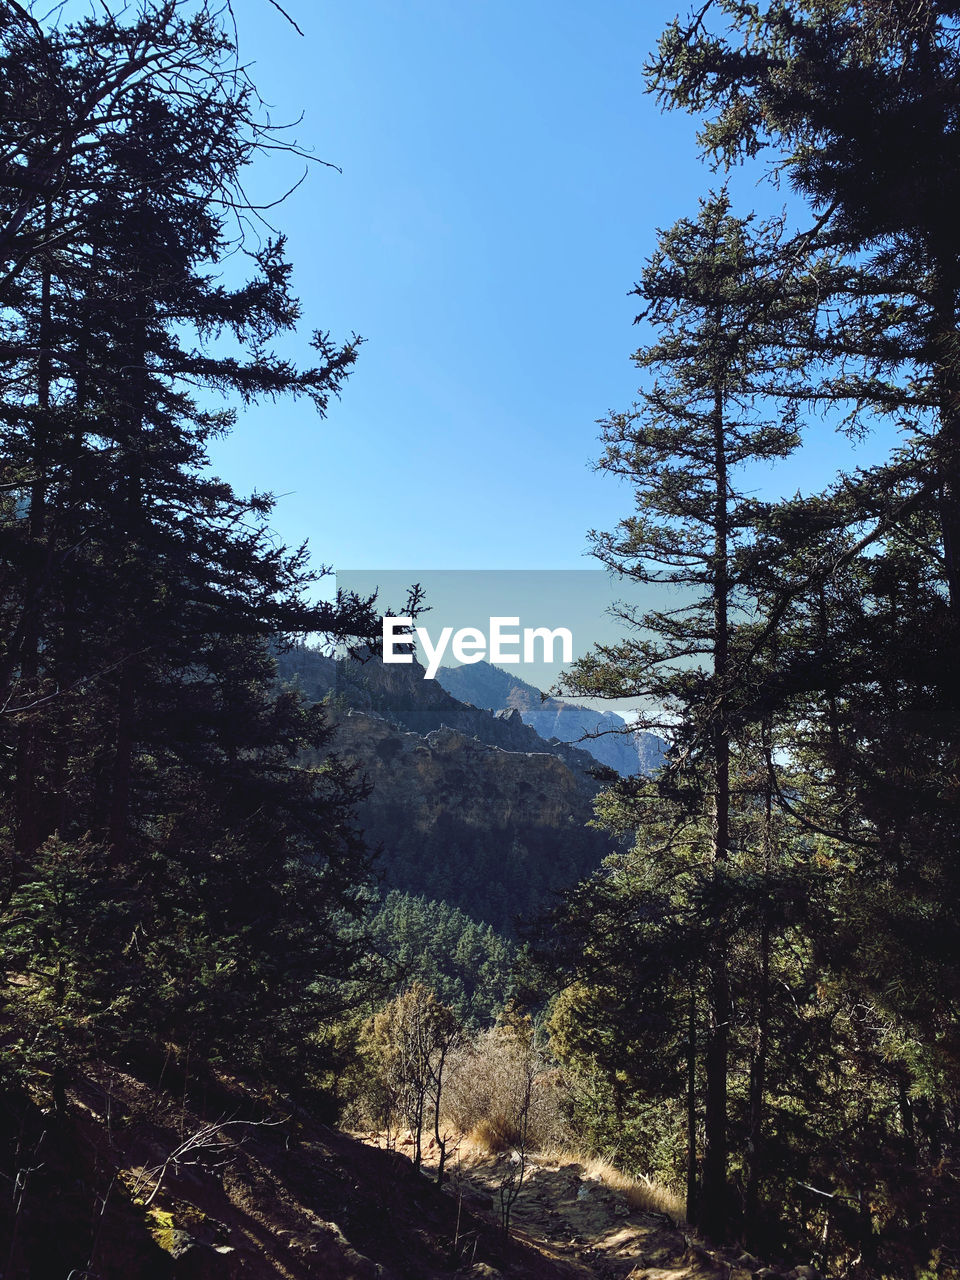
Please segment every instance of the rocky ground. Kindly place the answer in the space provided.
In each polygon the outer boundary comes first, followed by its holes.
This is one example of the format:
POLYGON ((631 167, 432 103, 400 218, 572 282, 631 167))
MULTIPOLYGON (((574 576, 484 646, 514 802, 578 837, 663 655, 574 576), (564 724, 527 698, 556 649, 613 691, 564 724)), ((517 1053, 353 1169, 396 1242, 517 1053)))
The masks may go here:
MULTIPOLYGON (((691 1230, 668 1214, 634 1206, 635 1196, 607 1184, 583 1165, 549 1157, 528 1157, 523 1181, 511 1212, 511 1232, 516 1238, 563 1268, 566 1275, 599 1280, 785 1280, 821 1280, 813 1267, 800 1266, 788 1271, 772 1269, 738 1248, 720 1251, 707 1248, 691 1230)), ((470 1152, 461 1147, 448 1162, 450 1177, 447 1194, 462 1201, 475 1214, 499 1221, 501 1188, 517 1173, 514 1153, 493 1155, 470 1152)), ((435 1152, 427 1150, 427 1168, 435 1164, 435 1152)), ((493 1280, 493 1271, 477 1271, 493 1280)))

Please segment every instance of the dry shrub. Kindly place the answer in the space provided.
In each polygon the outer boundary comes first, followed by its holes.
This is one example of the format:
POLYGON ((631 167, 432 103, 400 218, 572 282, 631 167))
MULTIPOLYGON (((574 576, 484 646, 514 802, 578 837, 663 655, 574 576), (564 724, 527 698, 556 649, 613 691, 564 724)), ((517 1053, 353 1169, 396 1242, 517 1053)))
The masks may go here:
POLYGON ((677 1222, 684 1221, 684 1206, 680 1195, 648 1178, 634 1178, 602 1158, 577 1151, 562 1105, 563 1080, 560 1070, 547 1061, 531 1031, 525 1034, 514 1025, 497 1026, 456 1051, 451 1058, 443 1108, 444 1122, 467 1139, 465 1145, 477 1154, 495 1154, 523 1145, 528 1153, 537 1152, 539 1162, 581 1166, 586 1176, 603 1183, 622 1196, 634 1209, 665 1214, 677 1222), (522 1113, 526 1098, 529 1102, 525 1122, 522 1113))
POLYGON ((467 1136, 470 1146, 485 1153, 494 1154, 508 1150, 519 1142, 521 1134, 519 1126, 507 1116, 500 1114, 481 1117, 470 1130, 467 1136))
POLYGON ((478 1149, 496 1153, 523 1143, 530 1151, 564 1142, 569 1138, 559 1099, 559 1072, 548 1064, 532 1033, 524 1034, 514 1026, 497 1026, 479 1036, 473 1043, 459 1050, 451 1059, 443 1106, 444 1120, 478 1149))

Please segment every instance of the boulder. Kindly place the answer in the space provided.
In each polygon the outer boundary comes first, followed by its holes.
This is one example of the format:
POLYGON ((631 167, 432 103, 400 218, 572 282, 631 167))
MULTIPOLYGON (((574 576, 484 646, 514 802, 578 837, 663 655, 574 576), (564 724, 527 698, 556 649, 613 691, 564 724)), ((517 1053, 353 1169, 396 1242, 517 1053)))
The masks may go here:
POLYGON ((167 1250, 174 1261, 172 1276, 177 1280, 237 1280, 240 1274, 242 1261, 236 1249, 225 1245, 206 1244, 194 1238, 186 1231, 175 1229, 170 1232, 167 1250))

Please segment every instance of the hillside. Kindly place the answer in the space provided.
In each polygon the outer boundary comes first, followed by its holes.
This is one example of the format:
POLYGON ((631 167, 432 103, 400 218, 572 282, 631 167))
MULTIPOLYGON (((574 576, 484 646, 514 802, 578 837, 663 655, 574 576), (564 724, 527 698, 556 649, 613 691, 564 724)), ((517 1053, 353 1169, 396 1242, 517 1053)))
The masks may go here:
POLYGON ((494 1223, 416 1173, 404 1154, 374 1149, 317 1121, 291 1101, 269 1102, 234 1078, 208 1076, 188 1078, 159 1061, 152 1072, 99 1065, 88 1068, 69 1091, 63 1116, 45 1113, 22 1095, 8 1094, 0 1116, 0 1143, 4 1172, 17 1177, 17 1198, 4 1196, 0 1205, 0 1240, 4 1240, 3 1275, 11 1280, 85 1276, 117 1280, 431 1280, 453 1273, 557 1280, 572 1273, 521 1241, 504 1239, 494 1223))
POLYGON ((445 690, 461 701, 494 711, 517 710, 523 721, 544 738, 577 745, 601 762, 624 776, 653 774, 661 763, 667 745, 657 735, 643 731, 632 731, 622 717, 611 711, 600 712, 552 697, 545 697, 538 688, 485 661, 457 667, 440 667, 436 678, 445 690))
POLYGON ((531 1155, 508 1237, 499 1229, 498 1190, 511 1167, 509 1153, 487 1156, 457 1148, 444 1188, 434 1183, 431 1152, 424 1173, 415 1172, 402 1138, 398 1149, 383 1149, 374 1134, 364 1141, 317 1121, 294 1100, 270 1097, 230 1074, 185 1075, 174 1062, 141 1062, 124 1067, 88 1063, 68 1090, 63 1115, 43 1111, 22 1092, 7 1091, 0 1117, 0 1146, 6 1171, 17 1177, 17 1196, 0 1200, 4 1277, 21 1280, 85 1275, 105 1280, 432 1280, 455 1276, 486 1280, 727 1280, 753 1280, 817 1280, 811 1267, 776 1273, 734 1250, 708 1251, 685 1229, 616 1180, 567 1156, 531 1155))
POLYGON ((553 891, 569 886, 594 870, 614 845, 607 835, 588 826, 595 785, 551 752, 508 752, 445 726, 423 735, 401 731, 382 718, 360 712, 349 712, 339 723, 335 746, 348 760, 358 761, 373 787, 357 814, 369 842, 382 849, 379 865, 387 886, 446 901, 509 935, 516 917, 533 915, 549 901, 553 891))
POLYGON ((367 841, 380 849, 379 867, 385 886, 447 902, 509 935, 517 917, 535 914, 551 900, 552 894, 591 873, 615 846, 609 836, 590 826, 593 800, 600 786, 593 756, 568 744, 546 741, 512 709, 496 712, 461 703, 434 681, 424 681, 421 667, 336 662, 302 648, 280 658, 280 673, 287 679, 295 677, 310 699, 332 696, 331 713, 338 725, 334 746, 348 761, 357 762, 372 788, 357 813, 367 841))

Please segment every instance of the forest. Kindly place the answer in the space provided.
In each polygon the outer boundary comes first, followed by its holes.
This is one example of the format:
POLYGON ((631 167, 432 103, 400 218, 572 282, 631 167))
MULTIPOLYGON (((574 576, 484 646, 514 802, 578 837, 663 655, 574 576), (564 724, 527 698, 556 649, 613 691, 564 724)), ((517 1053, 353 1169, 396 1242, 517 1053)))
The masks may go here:
MULTIPOLYGON (((599 472, 610 480, 609 527, 589 534, 595 560, 623 581, 676 586, 677 609, 623 609, 623 636, 571 664, 554 697, 639 702, 633 725, 667 744, 660 767, 624 776, 494 710, 391 684, 376 658, 383 614, 411 613, 402 603, 327 591, 323 546, 282 545, 270 493, 243 494, 213 471, 211 452, 253 408, 303 401, 322 419, 364 374, 360 337, 327 333, 296 295, 284 233, 265 229, 248 174, 267 155, 325 166, 273 121, 239 52, 232 8, 190 0, 52 9, 0 0, 0 1177, 0 1274, 7 1277, 578 1275, 651 1277, 659 1263, 578 1260, 576 1272, 467 1234, 451 1191, 463 1141, 501 1160, 494 1225, 505 1240, 538 1152, 562 1148, 605 1161, 641 1189, 706 1275, 922 1279, 960 1276, 960 681, 960 6, 940 0, 711 0, 667 25, 636 75, 636 93, 695 120, 706 175, 699 205, 658 233, 647 262, 623 262, 639 327, 634 402, 602 418, 599 472), (260 1173, 227 1185, 251 1150, 283 1167, 326 1143, 346 1172, 309 1221, 341 1215, 313 1251, 269 1254, 267 1217, 237 1254, 238 1220, 189 1187, 203 1177, 248 1216, 260 1173), (833 468, 817 491, 767 496, 754 483, 758 464, 790 464, 820 431, 875 444, 876 462, 833 468), (341 1141, 372 1132, 390 1160, 401 1150, 457 1220, 432 1253, 402 1228, 401 1177, 341 1141), (791 197, 782 216, 738 206, 736 178, 745 169, 791 197), (365 678, 333 681, 331 653, 367 663, 365 678), (252 1126, 248 1151, 224 1155, 239 1124, 252 1126), (310 333, 308 362, 287 354, 294 334, 310 333)), ((340 479, 363 502, 364 476, 340 479)))

